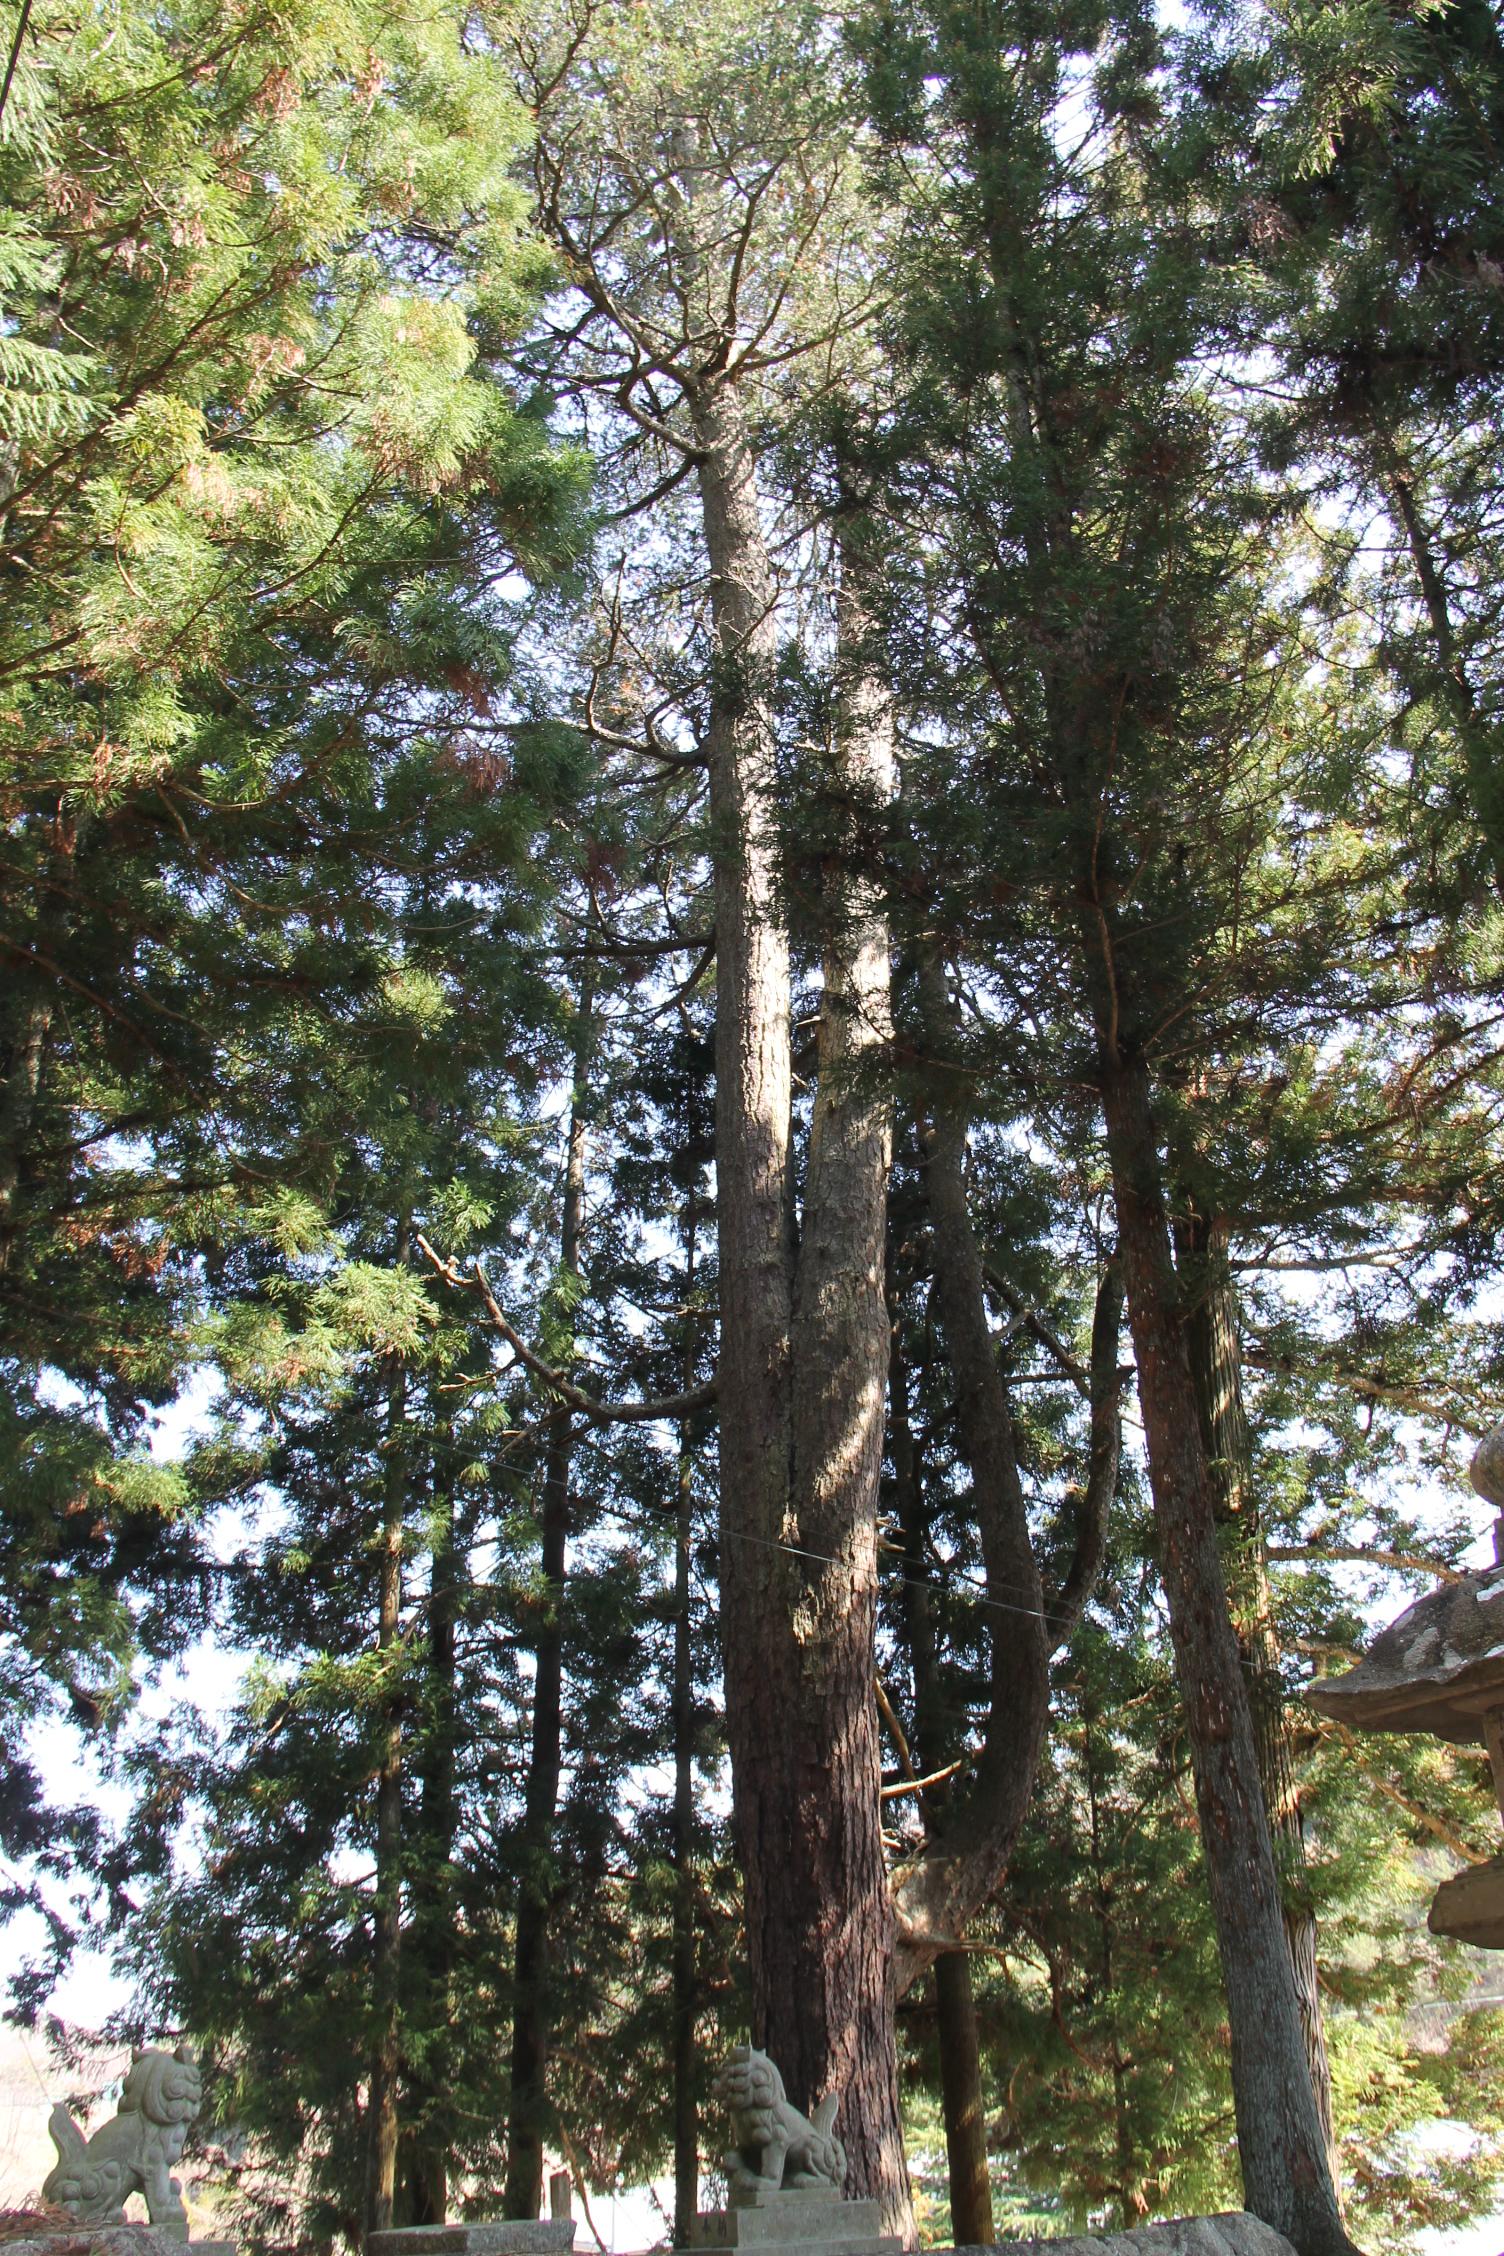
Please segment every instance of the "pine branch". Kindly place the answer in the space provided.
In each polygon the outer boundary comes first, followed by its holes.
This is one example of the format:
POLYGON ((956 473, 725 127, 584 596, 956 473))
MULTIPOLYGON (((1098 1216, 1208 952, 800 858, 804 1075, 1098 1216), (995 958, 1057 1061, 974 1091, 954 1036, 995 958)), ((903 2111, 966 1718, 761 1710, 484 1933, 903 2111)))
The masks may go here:
POLYGON ((415 1233, 415 1242, 436 1274, 452 1288, 479 1293, 491 1323, 527 1370, 566 1405, 592 1424, 637 1423, 679 1419, 715 1400, 717 1382, 714 1377, 697 1388, 676 1394, 623 1404, 604 1403, 584 1392, 528 1345, 509 1322, 495 1296, 481 1263, 475 1260, 468 1274, 462 1273, 456 1263, 442 1259, 421 1233, 415 1233))

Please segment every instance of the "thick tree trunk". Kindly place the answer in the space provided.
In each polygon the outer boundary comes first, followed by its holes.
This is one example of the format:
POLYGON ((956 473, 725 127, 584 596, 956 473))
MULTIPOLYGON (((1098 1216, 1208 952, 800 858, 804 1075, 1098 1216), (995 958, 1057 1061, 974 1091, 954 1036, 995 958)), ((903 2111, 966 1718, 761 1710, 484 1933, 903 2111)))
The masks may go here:
MULTIPOLYGON (((518 1875, 509 2107, 503 2213, 510 2220, 536 2220, 542 2207, 548 2054, 550 2041, 548 1935, 555 1880, 553 1842, 562 1765, 563 1626, 573 1437, 570 1424, 561 1418, 547 1442, 541 1487, 539 1619, 535 1637, 532 1727, 518 1875)), ((590 1047, 593 999, 587 977, 580 994, 574 1054, 575 1083, 567 1142, 560 1240, 560 1271, 578 1276, 584 1203, 587 1132, 583 1089, 590 1047)))
MULTIPOLYGON (((887 1337, 882 1281, 883 1214, 890 1144, 889 1109, 870 1068, 888 1039, 888 945, 876 889, 846 874, 828 895, 819 1077, 797 1269, 793 1241, 789 952, 779 882, 769 690, 774 653, 773 598, 750 451, 732 383, 718 378, 693 403, 717 651, 709 750, 717 932, 717 1168, 720 1227, 720 1376, 724 1663, 735 1819, 744 1872, 754 2040, 771 2051, 798 2106, 838 2090, 851 2191, 879 2198, 887 2226, 913 2238, 897 2091, 893 1974, 894 1920, 882 1855, 875 1699, 876 1533, 887 1337)), ((865 668, 857 565, 847 558, 837 631, 848 672, 841 685, 837 762, 847 796, 883 798, 892 790, 892 721, 865 668)))
POLYGON ((1187 1334, 1232 1620, 1244 1666, 1259 1772, 1281 1885, 1283 1915, 1313 2090, 1335 2186, 1338 2162, 1333 2132, 1331 2075, 1323 2028, 1318 1971, 1317 1926, 1307 1883, 1304 1834, 1292 1737, 1285 1705, 1263 1533, 1252 1477, 1250 1441, 1243 1399, 1236 1285, 1229 1266, 1227 1222, 1197 1215, 1185 1227, 1186 1263, 1193 1292, 1187 1334))
MULTIPOLYGON (((403 1556, 408 1474, 405 1442, 406 1376, 397 1365, 388 1388, 384 1509, 378 1564, 378 1651, 385 1667, 376 1808, 376 1868, 372 1965, 374 2033, 369 2085, 365 2225, 367 2233, 389 2229, 393 2223, 399 2132, 401 1920, 402 1902, 402 1790, 403 1736, 401 1696, 397 1681, 403 1590, 403 1556)), ((398 1259, 406 1259, 406 1232, 403 1228, 398 1259)))
POLYGON ((1290 2239, 1301 2256, 1344 2256, 1351 2247, 1341 2223, 1306 2060, 1269 1827, 1259 1783, 1251 1716, 1218 1553, 1211 1479, 1204 1451, 1165 1205, 1163 1169, 1144 1061, 1124 1048, 1110 1008, 1104 1008, 1098 1028, 1102 1098, 1119 1231, 1119 1250, 1133 1335, 1162 1573, 1193 1767, 1209 1886, 1229 2012, 1232 2085, 1246 2201, 1251 2211, 1290 2239))

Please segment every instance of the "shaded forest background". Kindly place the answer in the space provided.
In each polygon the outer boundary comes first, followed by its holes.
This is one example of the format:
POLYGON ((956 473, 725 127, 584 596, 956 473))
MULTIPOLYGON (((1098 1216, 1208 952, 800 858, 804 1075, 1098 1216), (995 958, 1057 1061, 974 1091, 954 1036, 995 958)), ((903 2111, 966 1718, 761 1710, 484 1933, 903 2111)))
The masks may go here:
MULTIPOLYGON (((798 1924, 797 1875, 745 1846, 798 1788, 803 1708, 776 1706, 791 1633, 825 1674, 798 1680, 851 1762, 819 1788, 866 1825, 867 1959, 833 1975, 889 2033, 926 2236, 981 2239, 1239 2203, 1253 2156, 1226 1942, 1237 1878, 1206 1859, 1207 1673, 1232 1625, 1315 2113, 1355 2241, 1379 2250, 1487 2210, 1504 2167, 1504 2040, 1485 1963, 1425 1932, 1435 1880, 1497 1841, 1482 1751, 1347 1736, 1297 1697, 1474 1542, 1459 1473, 1504 1406, 1500 1321, 1504 43, 1485 0, 1029 5, 1026 0, 543 0, 474 8, 367 0, 24 0, 0 45, 0 951, 1 1905, 43 1922, 13 2007, 35 2019, 76 1948, 109 1946, 137 1980, 132 2032, 188 2031, 207 2048, 226 2198, 252 2249, 332 2249, 380 2219, 537 2212, 545 2149, 597 2188, 673 2169, 683 2237, 715 2053, 809 1975, 745 1932, 729 1768, 756 1937, 798 1924), (228 1715, 154 1697, 209 1640, 246 1660, 228 1715), (1197 1584, 1172 1515, 1192 1491, 1214 1513, 1218 1572, 1197 1584), (183 1394, 203 1409, 181 1454, 150 1446, 183 1394), (84 1754, 131 1796, 109 1824, 82 1783, 84 1754), (38 1766, 60 1720, 80 1737, 78 1780, 38 1766)), ((866 2182, 896 2201, 876 2084, 851 2095, 866 2182)), ((796 2094, 854 2037, 787 2021, 796 2094)))

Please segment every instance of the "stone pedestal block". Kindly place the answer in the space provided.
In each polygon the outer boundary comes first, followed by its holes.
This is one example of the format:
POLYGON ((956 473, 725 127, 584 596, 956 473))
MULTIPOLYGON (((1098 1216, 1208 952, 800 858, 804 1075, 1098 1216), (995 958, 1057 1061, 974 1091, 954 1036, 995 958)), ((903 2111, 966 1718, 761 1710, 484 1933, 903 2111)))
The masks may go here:
POLYGON ((186 2233, 134 2223, 106 2224, 80 2222, 70 2225, 49 2227, 3 2242, 3 2256, 237 2256, 237 2243, 232 2240, 204 2239, 188 2240, 186 2233))
POLYGON ((507 2220, 408 2227, 376 2232, 365 2236, 365 2256, 569 2256, 574 2241, 575 2223, 567 2219, 507 2220))
MULTIPOLYGON (((1026 2251, 1042 2256, 1295 2256, 1291 2246, 1279 2233, 1244 2211, 1178 2220, 1128 2231, 1048 2240, 1036 2238, 999 2244, 985 2256, 1023 2256, 1026 2251)), ((981 2251, 957 2249, 951 2256, 983 2256, 981 2251)))
POLYGON ((878 2202, 864 2199, 845 2200, 832 2189, 738 2189, 729 2210, 699 2213, 691 2239, 692 2248, 709 2251, 757 2251, 759 2256, 784 2256, 784 2252, 862 2252, 862 2256, 899 2256, 899 2240, 882 2234, 878 2202))

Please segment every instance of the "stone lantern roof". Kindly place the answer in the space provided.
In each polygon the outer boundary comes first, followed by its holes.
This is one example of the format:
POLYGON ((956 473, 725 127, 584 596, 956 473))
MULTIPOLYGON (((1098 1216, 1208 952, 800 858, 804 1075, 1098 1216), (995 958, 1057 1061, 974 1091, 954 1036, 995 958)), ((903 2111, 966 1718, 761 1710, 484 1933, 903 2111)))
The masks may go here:
MULTIPOLYGON (((1346 1675, 1314 1684, 1305 1697, 1317 1711, 1356 1730, 1425 1732, 1459 1744, 1480 1744, 1487 1748, 1500 1810, 1504 1814, 1504 1426, 1501 1422, 1479 1444, 1469 1470, 1474 1489, 1502 1511, 1495 1529, 1495 1565, 1467 1574, 1420 1599, 1380 1633, 1362 1659, 1346 1675)), ((1432 1931, 1491 1949, 1504 1949, 1504 1858, 1497 1856, 1455 1875, 1438 1889, 1427 1920, 1432 1931)))
POLYGON ((1457 1743, 1486 1744, 1483 1717, 1504 1704, 1504 1567, 1496 1565, 1424 1596, 1382 1631, 1356 1666, 1340 1677, 1320 1681, 1307 1692, 1309 1705, 1352 1728, 1373 1731, 1427 1732, 1457 1743))
MULTIPOLYGON (((1460 1744, 1489 1744, 1483 1718, 1504 1706, 1504 1564, 1469 1573, 1418 1600, 1378 1635, 1361 1660, 1341 1677, 1321 1680, 1307 1691, 1309 1705, 1354 1729, 1429 1733, 1460 1744)), ((1504 1508, 1504 1427, 1501 1423, 1480 1444, 1469 1467, 1472 1484, 1486 1499, 1504 1508)))

